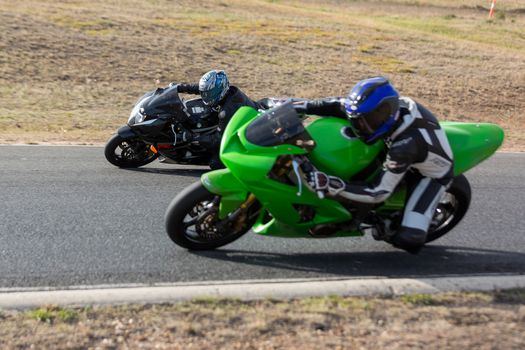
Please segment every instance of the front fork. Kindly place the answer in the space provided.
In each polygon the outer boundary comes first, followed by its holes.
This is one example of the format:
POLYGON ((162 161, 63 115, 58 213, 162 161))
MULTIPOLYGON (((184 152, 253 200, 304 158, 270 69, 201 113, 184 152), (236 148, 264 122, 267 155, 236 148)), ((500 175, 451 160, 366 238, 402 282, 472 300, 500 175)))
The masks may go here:
POLYGON ((254 194, 250 193, 245 201, 236 209, 228 215, 222 220, 219 217, 219 212, 218 208, 220 203, 220 197, 216 196, 213 202, 213 206, 216 211, 214 214, 215 220, 219 220, 215 224, 217 228, 221 231, 226 231, 232 228, 236 231, 238 225, 242 225, 246 219, 246 216, 242 221, 241 219, 243 215, 247 215, 249 210, 257 201, 257 200, 254 194))

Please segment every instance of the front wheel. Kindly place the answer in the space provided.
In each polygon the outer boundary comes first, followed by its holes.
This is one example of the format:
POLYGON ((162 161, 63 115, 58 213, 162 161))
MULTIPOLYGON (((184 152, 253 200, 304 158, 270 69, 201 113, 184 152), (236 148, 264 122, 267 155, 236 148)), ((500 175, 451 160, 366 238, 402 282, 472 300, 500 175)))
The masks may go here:
POLYGON ((469 182, 464 175, 460 175, 454 178, 453 182, 443 196, 437 207, 427 235, 427 243, 435 240, 443 236, 456 226, 464 216, 468 210, 471 199, 471 190, 469 182))
POLYGON ((153 161, 157 158, 157 154, 151 151, 147 144, 138 139, 125 139, 117 134, 111 137, 106 144, 104 152, 107 160, 112 164, 118 167, 125 168, 133 168, 145 165, 153 161))
POLYGON ((182 247, 192 250, 211 250, 223 246, 236 240, 248 231, 254 223, 258 214, 258 204, 254 203, 245 210, 238 209, 222 220, 218 218, 219 211, 220 197, 208 191, 199 181, 188 187, 176 196, 170 204, 165 215, 165 224, 168 235, 173 242, 182 247))

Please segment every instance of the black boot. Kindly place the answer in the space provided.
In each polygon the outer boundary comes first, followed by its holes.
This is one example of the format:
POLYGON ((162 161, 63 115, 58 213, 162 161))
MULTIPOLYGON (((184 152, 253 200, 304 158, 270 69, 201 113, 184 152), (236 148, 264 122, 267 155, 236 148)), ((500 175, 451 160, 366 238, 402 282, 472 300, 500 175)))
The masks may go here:
POLYGON ((413 228, 401 227, 398 233, 391 238, 391 242, 394 247, 402 249, 412 254, 417 254, 421 249, 426 241, 426 232, 422 230, 414 229, 413 228))

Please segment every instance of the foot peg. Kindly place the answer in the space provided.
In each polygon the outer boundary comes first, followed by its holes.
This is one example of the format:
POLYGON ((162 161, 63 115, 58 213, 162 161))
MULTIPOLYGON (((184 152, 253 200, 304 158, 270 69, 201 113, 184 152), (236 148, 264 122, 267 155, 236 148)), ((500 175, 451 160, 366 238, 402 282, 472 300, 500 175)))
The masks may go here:
POLYGON ((361 223, 359 230, 364 234, 370 234, 375 240, 380 241, 384 241, 390 243, 394 233, 391 228, 391 221, 387 219, 383 221, 377 220, 376 222, 370 223, 361 223))

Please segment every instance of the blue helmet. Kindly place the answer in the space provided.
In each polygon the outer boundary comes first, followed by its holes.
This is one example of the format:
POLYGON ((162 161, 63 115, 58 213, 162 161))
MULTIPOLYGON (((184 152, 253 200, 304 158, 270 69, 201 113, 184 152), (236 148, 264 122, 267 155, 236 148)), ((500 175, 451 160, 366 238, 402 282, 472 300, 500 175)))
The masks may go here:
POLYGON ((372 144, 380 138, 385 137, 389 135, 399 117, 399 94, 386 78, 382 77, 373 77, 359 82, 353 87, 345 101, 345 109, 351 123, 352 128, 356 134, 367 144, 372 144))
POLYGON ((227 76, 225 72, 221 70, 211 70, 202 76, 199 82, 199 90, 203 101, 206 105, 215 106, 224 98, 229 89, 229 81, 227 76))

